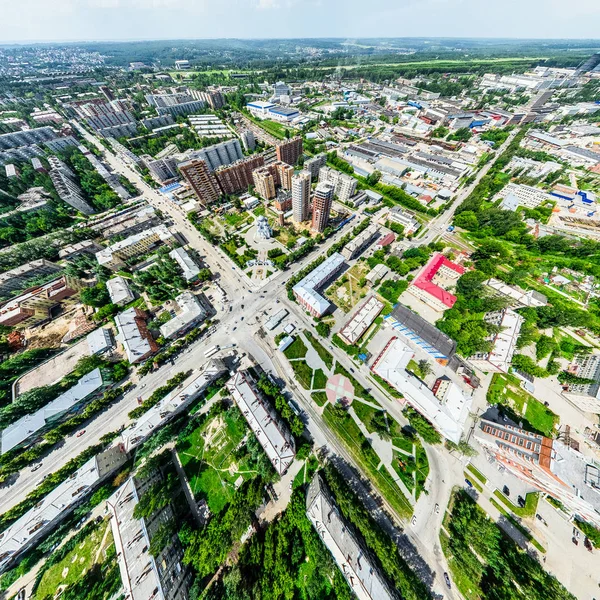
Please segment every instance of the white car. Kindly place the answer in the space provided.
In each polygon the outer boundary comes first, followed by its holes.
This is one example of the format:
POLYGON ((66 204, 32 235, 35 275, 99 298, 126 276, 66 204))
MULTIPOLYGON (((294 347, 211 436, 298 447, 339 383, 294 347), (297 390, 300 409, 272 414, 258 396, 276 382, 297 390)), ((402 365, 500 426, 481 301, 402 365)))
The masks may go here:
POLYGON ((436 503, 435 506, 435 510, 436 514, 439 514, 440 510, 439 504, 436 503))
POLYGON ((416 524, 416 515, 413 515, 411 522, 414 527, 416 524))

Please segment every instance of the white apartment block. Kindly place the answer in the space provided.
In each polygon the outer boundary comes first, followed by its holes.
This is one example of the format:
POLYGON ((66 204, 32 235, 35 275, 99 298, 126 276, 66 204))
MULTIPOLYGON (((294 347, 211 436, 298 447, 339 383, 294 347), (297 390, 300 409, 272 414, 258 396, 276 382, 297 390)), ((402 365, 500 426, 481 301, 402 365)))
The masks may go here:
POLYGON ((292 177, 292 202, 293 218, 295 222, 300 223, 308 220, 309 216, 310 204, 311 180, 311 172, 304 170, 292 177))
POLYGON ((319 170, 319 183, 327 182, 332 184, 335 188, 334 194, 342 202, 347 202, 356 192, 358 181, 353 177, 325 166, 319 170))

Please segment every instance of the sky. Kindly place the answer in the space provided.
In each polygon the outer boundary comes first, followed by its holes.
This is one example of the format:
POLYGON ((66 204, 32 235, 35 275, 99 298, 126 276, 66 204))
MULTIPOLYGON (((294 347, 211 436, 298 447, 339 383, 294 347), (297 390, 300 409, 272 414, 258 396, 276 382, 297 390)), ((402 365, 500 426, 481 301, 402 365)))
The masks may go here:
POLYGON ((16 41, 59 41, 202 38, 387 37, 489 37, 532 38, 600 38, 600 0, 0 0, 0 43, 16 41))

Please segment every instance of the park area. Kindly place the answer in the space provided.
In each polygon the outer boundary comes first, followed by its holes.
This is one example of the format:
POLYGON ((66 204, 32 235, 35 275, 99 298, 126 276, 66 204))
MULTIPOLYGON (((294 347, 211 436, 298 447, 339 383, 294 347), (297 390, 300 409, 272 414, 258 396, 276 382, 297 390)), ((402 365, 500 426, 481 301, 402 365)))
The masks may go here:
POLYGON ((178 446, 178 454, 196 500, 205 499, 213 515, 219 513, 231 499, 235 491, 245 480, 253 477, 256 473, 251 467, 251 458, 245 446, 240 447, 248 431, 245 420, 237 407, 231 407, 227 411, 219 413, 200 425, 187 436, 178 446))
MULTIPOLYGON (((59 595, 68 587, 78 583, 89 570, 95 565, 101 565, 106 561, 115 559, 113 539, 109 520, 105 520, 98 524, 94 523, 87 526, 90 532, 83 536, 79 536, 71 542, 67 541, 63 550, 59 550, 49 558, 56 560, 43 573, 33 597, 41 599, 53 598, 59 595)), ((81 533, 85 533, 84 529, 81 533)))
POLYGON ((520 387, 520 381, 515 377, 510 375, 496 373, 493 377, 487 396, 488 403, 492 405, 498 404, 506 415, 516 422, 523 421, 524 429, 549 437, 554 437, 555 427, 559 421, 559 417, 540 402, 520 387))

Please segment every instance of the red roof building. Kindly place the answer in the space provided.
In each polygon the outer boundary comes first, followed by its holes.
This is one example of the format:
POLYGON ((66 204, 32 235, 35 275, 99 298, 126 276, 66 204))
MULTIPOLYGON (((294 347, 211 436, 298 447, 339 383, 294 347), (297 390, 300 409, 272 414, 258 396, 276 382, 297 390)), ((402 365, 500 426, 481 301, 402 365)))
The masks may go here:
POLYGON ((452 308, 458 298, 446 289, 454 286, 459 278, 465 272, 464 268, 450 261, 442 254, 436 253, 415 279, 409 289, 412 294, 436 310, 443 311, 448 308, 452 308))
POLYGON ((376 246, 379 250, 380 249, 389 245, 395 241, 395 234, 393 233, 389 233, 377 241, 376 246))

